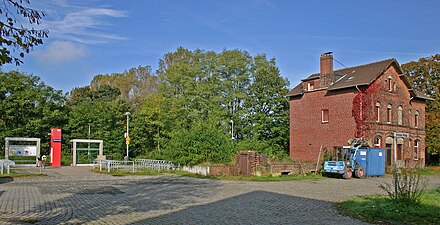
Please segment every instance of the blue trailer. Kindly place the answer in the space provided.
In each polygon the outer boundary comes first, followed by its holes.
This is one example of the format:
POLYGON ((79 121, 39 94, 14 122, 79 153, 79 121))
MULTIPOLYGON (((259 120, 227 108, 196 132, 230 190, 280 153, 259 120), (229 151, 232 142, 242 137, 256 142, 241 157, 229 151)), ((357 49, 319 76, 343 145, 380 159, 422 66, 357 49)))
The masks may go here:
POLYGON ((349 148, 344 148, 344 152, 342 160, 333 160, 324 162, 323 174, 329 176, 339 174, 345 179, 350 179, 353 175, 358 178, 362 179, 368 176, 385 176, 385 149, 381 148, 376 148, 362 147, 361 141, 353 143, 349 148))

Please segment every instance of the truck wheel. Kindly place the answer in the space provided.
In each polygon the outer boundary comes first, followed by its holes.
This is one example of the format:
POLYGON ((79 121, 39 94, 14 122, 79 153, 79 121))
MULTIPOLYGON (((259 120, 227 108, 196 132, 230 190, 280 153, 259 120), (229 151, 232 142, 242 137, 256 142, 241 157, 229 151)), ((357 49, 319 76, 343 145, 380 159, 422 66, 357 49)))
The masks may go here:
POLYGON ((364 179, 366 177, 365 174, 365 170, 361 167, 359 167, 355 172, 355 176, 360 179, 364 179))
POLYGON ((344 179, 350 179, 352 176, 352 171, 350 170, 346 170, 342 176, 344 179))

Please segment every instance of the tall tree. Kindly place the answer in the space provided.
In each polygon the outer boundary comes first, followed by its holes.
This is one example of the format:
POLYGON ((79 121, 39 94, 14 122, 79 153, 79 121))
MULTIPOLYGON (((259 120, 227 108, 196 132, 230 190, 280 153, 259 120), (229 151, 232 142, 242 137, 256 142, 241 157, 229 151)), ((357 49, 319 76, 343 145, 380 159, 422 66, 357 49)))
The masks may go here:
POLYGON ((4 137, 12 136, 23 137, 38 137, 42 139, 42 148, 43 153, 47 153, 48 149, 48 137, 47 133, 50 132, 50 128, 57 127, 61 127, 67 122, 65 103, 65 97, 61 91, 54 90, 52 87, 48 86, 41 81, 39 77, 25 74, 16 71, 12 71, 7 73, 0 73, 0 140, 4 140, 4 137))
POLYGON ((27 6, 30 4, 30 0, 2 0, 2 4, 0 6, 0 13, 2 16, 0 20, 0 42, 1 46, 0 51, 0 66, 4 64, 13 62, 17 65, 23 64, 22 58, 24 58, 25 53, 29 53, 34 47, 43 43, 42 39, 48 37, 48 30, 43 29, 39 30, 22 24, 27 20, 28 25, 39 25, 46 14, 42 11, 33 9, 27 6), (17 54, 12 53, 17 51, 17 54))
MULTIPOLYGON (((154 122, 161 131, 159 135, 157 144, 163 146, 167 157, 176 156, 170 153, 170 146, 182 156, 197 158, 197 162, 204 159, 211 162, 224 156, 220 151, 221 157, 212 157, 204 153, 207 148, 195 150, 194 148, 201 148, 202 144, 197 144, 197 139, 187 142, 182 139, 192 137, 196 132, 200 135, 205 135, 200 127, 206 128, 207 136, 211 128, 223 134, 217 137, 231 137, 229 133, 232 129, 231 119, 234 125, 234 137, 238 142, 259 143, 255 145, 237 145, 263 151, 273 156, 285 154, 288 140, 287 112, 287 102, 284 96, 287 91, 287 81, 281 77, 275 63, 274 59, 268 61, 264 55, 253 57, 247 52, 239 50, 225 50, 219 53, 197 49, 193 51, 183 48, 179 48, 174 52, 167 53, 160 61, 158 72, 159 83, 158 88, 158 96, 155 97, 160 106, 158 111, 160 116, 148 116, 150 125, 154 122), (200 126, 210 123, 208 127, 200 126)), ((227 155, 234 154, 225 147, 217 148, 227 155)), ((155 101, 151 98, 151 102, 155 101)))
POLYGON ((405 72, 410 78, 416 90, 425 94, 429 94, 435 101, 428 101, 426 109, 426 146, 429 152, 436 154, 440 154, 440 82, 440 53, 432 56, 421 58, 417 61, 410 62, 402 65, 402 67, 405 72))
POLYGON ((88 138, 88 126, 90 125, 92 131, 90 137, 94 139, 100 139, 104 141, 104 150, 106 155, 111 155, 117 159, 121 159, 124 154, 125 144, 124 138, 125 126, 125 118, 124 113, 129 111, 129 105, 127 101, 120 97, 120 92, 117 88, 113 88, 107 85, 103 85, 96 89, 93 89, 89 86, 74 89, 70 94, 67 104, 70 108, 69 121, 66 127, 66 139, 79 138, 88 138))
POLYGON ((288 92, 288 82, 286 78, 281 77, 279 70, 276 66, 275 59, 267 60, 265 54, 254 56, 254 71, 252 75, 252 82, 249 89, 250 100, 245 104, 248 113, 246 119, 247 125, 246 129, 249 133, 251 138, 258 141, 267 142, 266 148, 261 151, 272 156, 278 155, 286 156, 288 151, 289 129, 288 125, 289 121, 289 116, 288 111, 289 107, 288 102, 285 96, 288 92))
POLYGON ((132 102, 134 107, 139 107, 147 96, 157 91, 157 77, 152 74, 151 67, 147 66, 138 66, 140 67, 130 69, 121 73, 116 73, 109 75, 96 75, 93 79, 91 83, 91 88, 94 89, 98 88, 103 85, 107 85, 118 89, 123 97, 128 99, 132 102))

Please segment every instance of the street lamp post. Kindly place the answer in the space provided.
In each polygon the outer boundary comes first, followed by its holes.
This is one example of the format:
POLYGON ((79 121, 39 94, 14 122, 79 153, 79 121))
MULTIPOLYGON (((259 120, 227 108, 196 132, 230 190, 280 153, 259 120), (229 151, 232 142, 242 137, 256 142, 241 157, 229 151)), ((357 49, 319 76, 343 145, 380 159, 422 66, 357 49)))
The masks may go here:
POLYGON ((126 124, 127 125, 126 128, 126 156, 124 158, 125 161, 128 161, 129 157, 129 145, 130 141, 129 132, 129 115, 131 114, 130 112, 127 112, 125 113, 126 117, 126 121, 127 119, 126 124))
POLYGON ((235 139, 234 134, 234 122, 231 118, 230 123, 231 121, 231 140, 234 140, 235 139))

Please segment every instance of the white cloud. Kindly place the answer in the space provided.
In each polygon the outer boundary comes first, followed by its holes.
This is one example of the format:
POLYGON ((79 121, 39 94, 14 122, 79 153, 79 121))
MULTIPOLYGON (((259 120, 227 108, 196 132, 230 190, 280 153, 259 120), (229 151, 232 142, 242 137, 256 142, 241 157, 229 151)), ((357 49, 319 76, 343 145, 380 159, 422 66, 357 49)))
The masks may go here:
POLYGON ((113 25, 106 19, 126 17, 127 13, 123 11, 105 8, 87 8, 67 7, 66 5, 68 13, 60 17, 55 17, 50 20, 45 21, 44 25, 50 32, 49 36, 86 44, 109 43, 107 42, 118 40, 123 40, 126 38, 105 28, 113 25))
POLYGON ((87 51, 85 47, 79 44, 76 44, 72 42, 66 41, 54 41, 47 46, 44 50, 34 52, 32 55, 36 58, 39 63, 52 65, 56 64, 60 64, 68 62, 75 61, 84 57, 87 55, 87 51))

